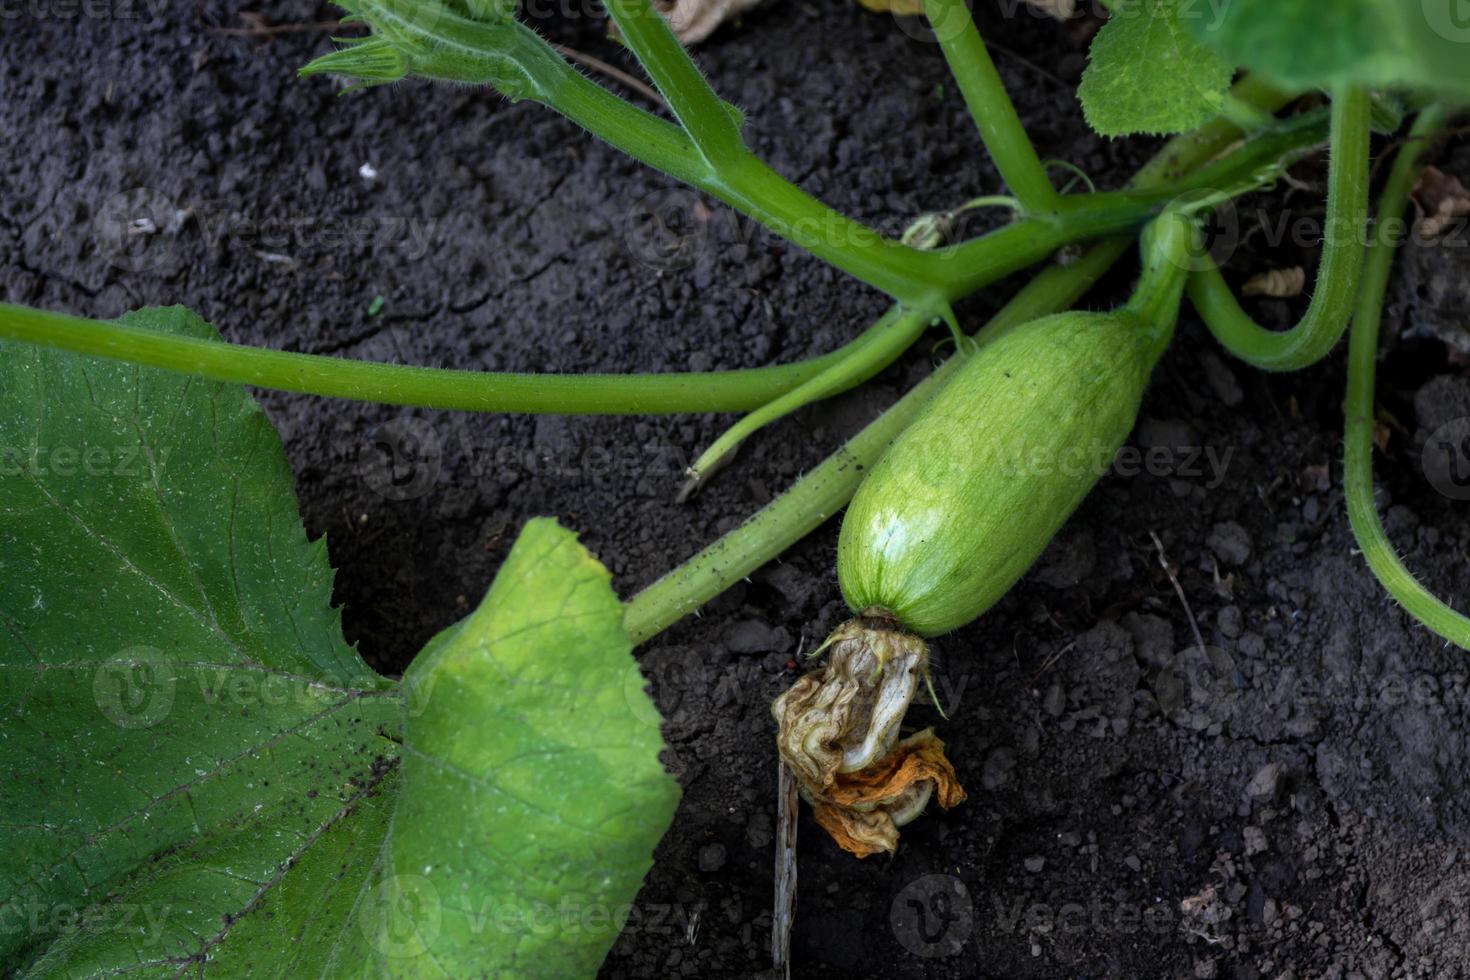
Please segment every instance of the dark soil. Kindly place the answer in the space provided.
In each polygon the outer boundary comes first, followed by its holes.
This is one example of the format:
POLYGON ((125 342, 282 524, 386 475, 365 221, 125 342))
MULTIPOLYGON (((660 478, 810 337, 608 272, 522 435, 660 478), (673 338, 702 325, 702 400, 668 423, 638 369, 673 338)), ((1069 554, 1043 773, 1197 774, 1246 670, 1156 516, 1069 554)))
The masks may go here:
MULTIPOLYGON (((922 708, 948 742, 970 800, 906 829, 896 858, 858 861, 841 853, 803 816, 794 974, 801 977, 1445 977, 1466 975, 1470 938, 1470 660, 1414 626, 1383 594, 1356 553, 1341 500, 1342 354, 1302 374, 1269 378, 1228 360, 1190 318, 1157 374, 1135 439, 1153 471, 1106 478, 1035 571, 979 624, 939 641, 937 683, 950 720, 922 708), (1151 536, 1156 534, 1209 648, 1202 654, 1151 536)), ((413 84, 340 99, 329 80, 297 81, 293 69, 328 45, 320 32, 241 38, 235 4, 115 0, 104 5, 31 4, 0 33, 0 254, 6 299, 104 317, 144 304, 184 302, 237 342, 420 364, 546 371, 738 368, 814 355, 839 345, 884 308, 883 299, 600 145, 545 110, 478 91, 413 84), (689 236, 670 258, 643 243, 640 215, 671 200, 689 217, 689 236), (159 232, 118 253, 116 218, 142 200, 157 211, 159 232)), ((685 459, 729 422, 719 417, 598 419, 435 414, 262 393, 296 468, 307 529, 328 538, 349 634, 380 669, 400 671, 425 640, 478 599, 525 519, 551 513, 580 532, 630 594, 772 497, 928 369, 923 351, 861 391, 805 411, 763 435, 691 506, 671 503, 685 459)), ((685 797, 604 977, 751 977, 768 967, 775 773, 767 702, 797 676, 796 660, 844 616, 833 576, 834 525, 642 649, 685 797)), ((749 111, 752 142, 773 165, 837 206, 894 232, 921 212, 999 189, 935 46, 845 0, 786 1, 718 34, 700 55, 722 93, 749 111)), ((1463 502, 1435 491, 1418 464, 1427 431, 1470 411, 1470 382, 1433 331, 1465 313, 1470 260, 1462 247, 1407 249, 1388 325, 1404 334, 1387 356, 1379 393, 1392 421, 1380 467, 1389 532, 1440 593, 1470 598, 1470 537, 1463 502)), ((1067 159, 1114 187, 1147 152, 1146 141, 1105 142, 1087 133, 1071 92, 1083 63, 1085 36, 1024 14, 1007 21, 982 4, 982 24, 1043 156, 1067 159)), ((588 8, 537 22, 556 38, 621 62, 588 8)), ((1306 258, 1256 229, 1234 261, 1241 275, 1306 258)), ((1320 198, 1293 190, 1242 207, 1242 228, 1256 227, 1255 205, 1309 218, 1320 198)), ((332 18, 330 6, 284 1, 267 11, 275 24, 332 18)), ((1252 301, 1263 320, 1288 323, 1302 302, 1252 301)), ((974 324, 1007 293, 1003 285, 962 311, 974 324)), ((1470 152, 1462 143, 1439 162, 1470 180, 1470 152)), ((1296 174, 1319 182, 1320 161, 1296 174)))

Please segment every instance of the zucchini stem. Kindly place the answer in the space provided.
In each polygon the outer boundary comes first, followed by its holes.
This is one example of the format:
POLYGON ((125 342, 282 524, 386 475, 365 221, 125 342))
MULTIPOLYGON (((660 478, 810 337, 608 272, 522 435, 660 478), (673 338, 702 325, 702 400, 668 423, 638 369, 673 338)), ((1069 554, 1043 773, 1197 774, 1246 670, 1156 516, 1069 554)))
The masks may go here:
POLYGON ((1368 211, 1370 97, 1364 87, 1350 86, 1335 93, 1332 110, 1329 186, 1322 255, 1314 294, 1306 314, 1294 328, 1278 333, 1258 325, 1243 309, 1213 261, 1193 273, 1188 288, 1191 301, 1219 342, 1239 358, 1264 371, 1288 371, 1307 367, 1327 355, 1342 336, 1352 315, 1363 260, 1368 211))
POLYGON ((1384 588, 1410 615, 1438 635, 1464 649, 1470 650, 1470 620, 1433 595, 1403 563, 1390 541, 1379 516, 1373 490, 1373 432, 1376 359, 1383 305, 1396 246, 1394 226, 1401 226, 1408 199, 1422 169, 1420 159, 1427 142, 1447 124, 1447 112, 1441 104, 1426 108, 1416 119, 1407 144, 1398 153, 1380 200, 1374 237, 1370 247, 1349 342, 1348 383, 1345 404, 1345 491, 1348 514, 1355 538, 1369 566, 1384 588))
POLYGON ((1200 238, 1194 221, 1182 212, 1170 209, 1150 224, 1142 236, 1141 249, 1143 266, 1140 280, 1126 306, 1147 326, 1147 364, 1150 370, 1167 347, 1174 333, 1192 258, 1200 238))
POLYGON ((1011 191, 1029 214, 1045 214, 1056 205, 1057 193, 1024 128, 964 0, 924 0, 925 12, 988 153, 1011 191))

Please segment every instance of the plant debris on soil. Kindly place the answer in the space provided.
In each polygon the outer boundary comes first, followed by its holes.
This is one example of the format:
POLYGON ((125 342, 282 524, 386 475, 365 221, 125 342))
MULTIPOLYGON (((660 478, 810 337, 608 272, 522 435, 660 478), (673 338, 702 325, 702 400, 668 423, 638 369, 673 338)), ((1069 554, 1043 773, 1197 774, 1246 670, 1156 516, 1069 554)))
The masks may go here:
MULTIPOLYGON (((934 642, 934 683, 948 718, 916 704, 914 727, 935 727, 970 798, 908 826, 896 854, 859 861, 840 851, 803 810, 792 962, 795 977, 1448 977, 1465 975, 1470 939, 1470 659, 1417 628, 1387 600, 1354 549, 1341 492, 1343 352, 1299 375, 1264 376, 1228 359, 1189 313, 1156 375, 1126 461, 1098 487, 1027 579, 976 625, 934 642), (1157 535, 1205 641, 1199 644, 1150 535, 1157 535)), ((786 361, 835 349, 885 309, 885 299, 602 145, 542 108, 463 88, 408 84, 342 98, 327 80, 298 81, 294 70, 329 43, 319 31, 242 36, 235 6, 209 1, 176 9, 145 3, 7 20, 3 34, 0 265, 5 299, 106 318, 145 304, 186 303, 238 342, 366 359, 468 368, 558 371, 712 370, 786 361)), ((399 672, 426 640, 477 601, 525 520, 546 513, 577 529, 629 595, 775 495, 930 369, 928 342, 865 388, 803 411, 761 435, 689 506, 672 503, 686 464, 728 419, 469 416, 261 393, 294 465, 308 530, 327 536, 348 635, 378 669, 399 672)), ((769 969, 776 781, 770 701, 803 671, 803 656, 846 617, 834 577, 835 522, 640 651, 685 795, 604 977, 753 977, 769 969)), ((713 35, 698 54, 724 98, 747 109, 753 146, 809 191, 897 236, 917 216, 1000 190, 937 49, 915 23, 829 0, 767 5, 713 35)), ((1441 595, 1470 598, 1465 496, 1430 485, 1418 463, 1435 430, 1470 414, 1470 380, 1443 340, 1470 308, 1470 257, 1461 247, 1409 245, 1399 259, 1380 383, 1385 449, 1377 462, 1388 531, 1408 562, 1441 595)), ((976 13, 1042 156, 1073 162, 1103 187, 1117 187, 1151 148, 1147 140, 1108 142, 1088 133, 1074 95, 1086 49, 1048 17, 983 3, 976 13)), ((1315 262, 1315 251, 1259 233, 1275 214, 1320 218, 1320 197, 1287 186, 1243 202, 1232 279, 1315 262)), ((628 69, 595 7, 534 23, 558 41, 628 69)), ((330 5, 288 0, 270 11, 274 25, 334 21, 330 5)), ((1261 321, 1282 326, 1300 314, 1305 296, 1246 300, 1261 321)), ((1443 173, 1470 179, 1470 150, 1463 140, 1432 158, 1443 173)), ((959 311, 974 325, 1015 286, 996 286, 959 311)), ((1125 296, 1131 271, 1121 270, 1089 303, 1125 296)), ((1298 166, 1297 179, 1321 187, 1321 160, 1298 166)))

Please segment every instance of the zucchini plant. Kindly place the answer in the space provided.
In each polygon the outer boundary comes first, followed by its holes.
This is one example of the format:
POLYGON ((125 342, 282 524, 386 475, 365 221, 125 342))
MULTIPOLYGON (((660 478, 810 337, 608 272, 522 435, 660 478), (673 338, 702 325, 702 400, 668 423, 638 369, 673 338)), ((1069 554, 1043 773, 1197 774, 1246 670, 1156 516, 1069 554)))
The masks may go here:
POLYGON ((658 718, 630 652, 843 510, 836 580, 856 617, 828 639, 829 663, 777 700, 778 750, 837 842, 859 855, 889 850, 930 799, 952 806, 965 795, 933 731, 900 738, 905 713, 927 672, 928 641, 979 617, 1024 574, 1127 438, 1153 367, 1170 342, 1184 296, 1228 352, 1265 371, 1301 370, 1329 355, 1350 325, 1345 482, 1352 525, 1368 565, 1413 618, 1469 650, 1470 623, 1417 582, 1389 544, 1373 503, 1371 438, 1376 341, 1394 250, 1387 219, 1403 215, 1421 156, 1470 95, 1470 40, 1448 1, 1348 0, 1327 20, 1310 0, 1241 0, 1204 19, 1184 0, 1111 3, 1078 95, 1100 133, 1172 136, 1125 187, 1059 192, 1026 133, 963 0, 925 0, 924 12, 1000 177, 1015 220, 968 241, 945 243, 949 201, 894 240, 825 205, 765 165, 744 139, 745 111, 723 101, 647 0, 605 0, 620 37, 667 102, 668 118, 641 109, 588 79, 516 15, 514 0, 342 0, 365 32, 302 68, 369 88, 413 78, 492 87, 509 99, 537 101, 635 158, 716 198, 893 300, 891 309, 841 349, 807 362, 712 373, 547 376, 416 368, 231 345, 184 308, 142 310, 113 322, 0 304, 0 445, 23 447, 21 464, 0 469, 0 698, 6 717, 0 767, 8 805, 0 861, 0 972, 31 977, 102 973, 313 974, 591 976, 605 956, 674 811, 678 789, 659 764, 658 718), (547 413, 747 412, 689 473, 692 491, 769 422, 870 379, 941 324, 957 338, 953 357, 764 509, 625 602, 614 596, 607 571, 551 519, 528 523, 478 609, 431 640, 401 680, 375 675, 343 640, 323 544, 306 540, 280 441, 244 385, 446 410, 547 413), (1267 331, 1246 315, 1202 243, 1197 224, 1213 208, 1267 184, 1326 143, 1328 236, 1310 306, 1291 330, 1267 331), (1138 242, 1143 268, 1134 297, 1112 313, 1071 309, 1138 242), (966 333, 954 303, 1033 265, 1039 270, 985 326, 966 333), (1374 129, 1399 141, 1368 248, 1371 139, 1374 129), (572 900, 584 915, 546 915, 572 900), (1087 242, 1066 264, 1051 257, 1087 242))

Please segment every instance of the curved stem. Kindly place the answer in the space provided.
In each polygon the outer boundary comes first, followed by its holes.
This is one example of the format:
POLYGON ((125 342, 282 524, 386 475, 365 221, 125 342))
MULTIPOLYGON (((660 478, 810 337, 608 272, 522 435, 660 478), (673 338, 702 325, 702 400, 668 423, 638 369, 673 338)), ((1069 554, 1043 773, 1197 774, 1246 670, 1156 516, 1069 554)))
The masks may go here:
MULTIPOLYGON (((818 257, 910 307, 935 311, 1002 277, 1038 261, 1069 242, 1137 230, 1160 210, 1170 195, 1121 192, 1060 199, 1057 211, 951 248, 923 251, 894 241, 831 208, 790 182, 733 140, 707 138, 704 150, 682 129, 633 106, 584 77, 536 33, 518 22, 483 23, 453 13, 435 0, 379 0, 365 18, 393 18, 385 42, 402 44, 403 70, 439 79, 500 86, 512 97, 539 100, 631 156, 711 194, 818 257), (436 6, 434 17, 411 16, 412 4, 436 6)), ((652 62, 670 83, 695 68, 685 54, 666 49, 665 27, 635 17, 629 24, 648 50, 662 52, 652 62)), ((711 131, 736 125, 727 105, 719 103, 722 122, 715 126, 713 104, 702 94, 687 94, 686 111, 710 123, 711 131)), ((302 72, 353 72, 352 47, 313 61, 302 72)), ((1254 166, 1264 148, 1281 144, 1267 137, 1248 145, 1230 160, 1254 166)), ((699 77, 699 93, 709 86, 699 77)), ((632 6, 640 0, 614 0, 632 6)))
POLYGON ((1330 352, 1346 328, 1352 315, 1363 258, 1368 206, 1369 97, 1365 88, 1351 87, 1335 95, 1332 108, 1330 175, 1323 249, 1312 302, 1302 320, 1290 330, 1278 333, 1259 326, 1241 307, 1217 267, 1212 262, 1192 275, 1188 294, 1197 311, 1220 342, 1236 356, 1261 369, 1275 371, 1297 370, 1314 363, 1330 352))
POLYGON ((1197 239, 1197 231, 1193 219, 1171 209, 1150 224, 1142 236, 1141 249, 1143 266, 1140 279, 1126 306, 1147 326, 1149 364, 1150 370, 1167 347, 1176 327, 1189 265, 1197 239))
POLYGON ((879 322, 883 329, 872 340, 785 394, 745 416, 712 443, 689 468, 688 479, 679 494, 678 501, 683 502, 695 493, 732 458, 746 439, 761 428, 813 402, 833 396, 861 384, 892 363, 918 339, 933 319, 932 314, 895 307, 879 322))
POLYGON ((1345 410, 1345 485, 1347 508, 1353 532, 1367 563, 1384 587, 1413 617, 1446 640, 1470 650, 1470 620, 1433 595, 1402 562, 1389 539, 1378 514, 1373 487, 1373 408, 1378 337, 1384 299, 1395 250, 1394 226, 1400 224, 1411 192, 1421 170, 1419 162, 1426 140, 1445 126, 1447 116, 1443 106, 1433 106, 1421 113, 1411 130, 1410 141, 1398 154, 1380 202, 1374 239, 1370 248, 1349 345, 1349 371, 1345 410))
MULTIPOLYGON (((635 644, 644 641, 694 611, 826 521, 847 503, 870 467, 958 370, 965 359, 953 357, 782 495, 753 515, 749 520, 634 596, 626 605, 625 628, 635 644)), ((1070 266, 1050 266, 1025 287, 975 336, 982 345, 1029 321, 1072 305, 1116 260, 1130 245, 1125 241, 1100 244, 1070 266)))
POLYGON ((1017 114, 964 0, 925 0, 924 8, 952 73, 980 133, 982 141, 1006 184, 1028 212, 1045 213, 1055 204, 1057 194, 1017 114))
POLYGON ((794 364, 723 372, 640 374, 545 374, 493 373, 396 365, 266 349, 159 333, 128 326, 0 303, 0 338, 181 372, 215 380, 243 383, 266 388, 389 404, 473 411, 572 414, 646 414, 741 411, 761 406, 847 359, 883 334, 888 318, 882 318, 838 351, 794 364))

